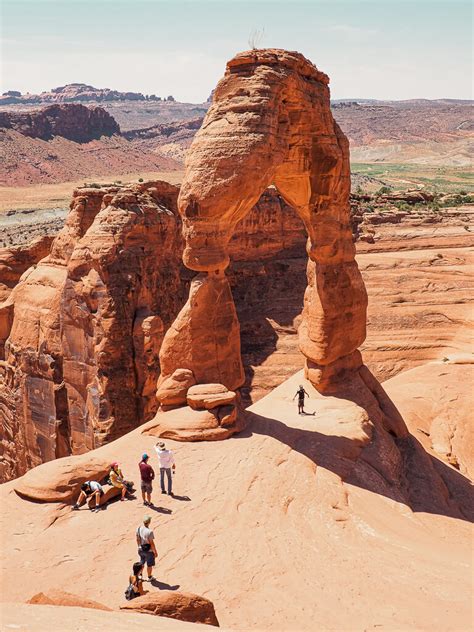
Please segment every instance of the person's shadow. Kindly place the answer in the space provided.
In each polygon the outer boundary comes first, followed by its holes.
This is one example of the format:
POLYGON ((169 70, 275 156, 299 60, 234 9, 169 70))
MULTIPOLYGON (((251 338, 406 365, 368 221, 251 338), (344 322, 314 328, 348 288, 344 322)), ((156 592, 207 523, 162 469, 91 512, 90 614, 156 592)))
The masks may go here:
POLYGON ((154 579, 150 581, 151 585, 159 589, 160 590, 166 590, 175 591, 179 589, 181 585, 171 585, 165 582, 162 582, 156 579, 154 579))
POLYGON ((148 509, 149 509, 158 513, 165 514, 171 514, 172 512, 172 510, 171 509, 159 506, 156 506, 152 504, 153 505, 148 505, 148 509))
POLYGON ((187 502, 191 501, 190 497, 185 495, 181 496, 181 495, 172 494, 171 497, 179 501, 187 501, 187 502))

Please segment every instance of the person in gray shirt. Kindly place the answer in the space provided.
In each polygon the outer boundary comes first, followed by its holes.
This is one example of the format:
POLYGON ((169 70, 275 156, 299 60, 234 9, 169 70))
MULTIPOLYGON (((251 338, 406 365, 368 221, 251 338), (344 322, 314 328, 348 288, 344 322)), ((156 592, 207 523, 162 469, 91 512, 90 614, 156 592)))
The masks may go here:
POLYGON ((146 515, 143 520, 143 525, 139 526, 136 532, 136 539, 138 547, 138 553, 142 564, 147 566, 148 581, 152 581, 156 578, 153 577, 153 569, 157 555, 154 539, 154 532, 150 529, 151 517, 146 515))

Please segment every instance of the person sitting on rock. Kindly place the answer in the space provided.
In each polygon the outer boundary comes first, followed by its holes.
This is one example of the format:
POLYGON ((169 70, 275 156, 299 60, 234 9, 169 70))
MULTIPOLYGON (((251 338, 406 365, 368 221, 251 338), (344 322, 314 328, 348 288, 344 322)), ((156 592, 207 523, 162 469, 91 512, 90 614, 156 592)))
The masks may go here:
POLYGON ((152 482, 155 476, 153 468, 148 463, 149 456, 145 452, 142 456, 142 460, 139 464, 140 473, 141 479, 141 487, 143 503, 146 506, 152 505, 151 499, 152 487, 152 482))
POLYGON ((73 507, 74 510, 78 510, 83 503, 86 499, 90 510, 97 512, 100 510, 100 503, 101 497, 104 493, 102 486, 96 481, 87 481, 81 485, 81 491, 79 497, 77 501, 73 507), (91 506, 95 499, 95 507, 91 506))
POLYGON ((154 541, 154 532, 150 529, 151 517, 146 515, 143 520, 143 524, 137 528, 136 535, 136 539, 138 546, 138 551, 142 565, 147 565, 147 569, 148 581, 154 581, 153 573, 153 569, 157 555, 157 553, 154 541))
POLYGON ((144 565, 140 562, 135 562, 132 569, 132 573, 129 577, 129 586, 126 592, 127 599, 132 599, 139 596, 143 594, 143 580, 142 576, 143 570, 144 565))
POLYGON ((118 463, 114 461, 111 466, 109 477, 111 485, 121 490, 121 496, 120 500, 123 502, 127 493, 128 489, 121 470, 118 463))
POLYGON ((160 467, 160 475, 161 493, 166 495, 164 480, 166 473, 167 480, 168 495, 173 496, 172 489, 172 477, 171 468, 175 474, 176 465, 175 464, 173 452, 167 449, 164 442, 159 442, 155 445, 160 467))
POLYGON ((309 394, 305 391, 303 385, 299 385, 298 391, 296 393, 293 399, 294 400, 298 395, 298 414, 304 414, 304 405, 305 393, 309 398, 309 394))

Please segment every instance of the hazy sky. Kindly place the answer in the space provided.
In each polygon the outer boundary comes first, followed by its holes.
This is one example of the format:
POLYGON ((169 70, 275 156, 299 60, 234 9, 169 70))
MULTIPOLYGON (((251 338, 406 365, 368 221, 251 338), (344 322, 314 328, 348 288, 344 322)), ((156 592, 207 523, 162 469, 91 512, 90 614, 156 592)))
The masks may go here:
POLYGON ((305 0, 254 0, 250 2, 238 0, 1 0, 1 91, 13 89, 34 93, 72 82, 88 83, 95 86, 175 96, 180 101, 200 102, 205 100, 224 71, 226 61, 239 51, 248 49, 251 31, 265 29, 258 47, 276 47, 300 51, 330 76, 332 97, 396 99, 417 98, 472 98, 472 35, 472 11, 470 3, 456 0, 433 1, 429 0, 305 0))

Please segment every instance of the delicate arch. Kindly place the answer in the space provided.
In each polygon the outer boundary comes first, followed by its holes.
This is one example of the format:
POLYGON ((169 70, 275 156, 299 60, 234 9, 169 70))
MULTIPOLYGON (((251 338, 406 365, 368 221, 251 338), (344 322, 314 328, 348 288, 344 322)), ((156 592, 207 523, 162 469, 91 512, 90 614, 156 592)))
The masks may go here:
POLYGON ((192 283, 189 300, 166 335, 160 355, 163 380, 179 368, 192 370, 198 384, 219 382, 232 389, 242 386, 244 377, 240 355, 239 325, 229 286, 223 270, 229 265, 228 244, 238 222, 249 212, 265 189, 273 183, 304 221, 308 235, 308 278, 300 337, 300 348, 306 359, 306 375, 320 391, 333 389, 343 373, 360 366, 361 358, 357 349, 365 338, 367 297, 364 284, 357 266, 349 219, 350 170, 348 141, 331 116, 328 77, 299 53, 273 49, 265 49, 240 53, 227 64, 225 76, 216 87, 213 103, 189 150, 178 205, 182 216, 185 245, 183 260, 187 267, 200 272, 192 283))

